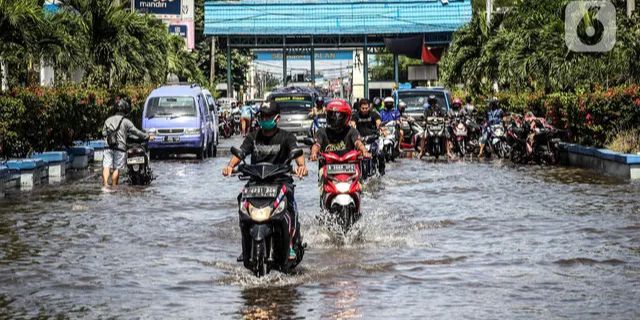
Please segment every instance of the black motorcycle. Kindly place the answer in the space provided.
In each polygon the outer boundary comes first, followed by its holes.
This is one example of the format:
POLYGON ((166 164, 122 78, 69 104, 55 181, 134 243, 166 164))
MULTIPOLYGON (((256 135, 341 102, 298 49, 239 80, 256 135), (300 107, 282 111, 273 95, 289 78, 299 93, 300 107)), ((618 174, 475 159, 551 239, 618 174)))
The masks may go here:
POLYGON ((362 138, 368 151, 372 157, 363 159, 361 163, 362 179, 364 180, 374 176, 378 173, 380 173, 380 175, 384 175, 385 171, 385 158, 381 151, 379 147, 384 141, 376 134, 374 135, 370 135, 362 138))
POLYGON ((150 165, 150 158, 148 149, 146 139, 138 139, 137 137, 129 136, 127 140, 127 160, 126 160, 129 183, 132 185, 149 185, 154 178, 150 165))
MULTIPOLYGON (((240 179, 248 181, 239 197, 239 211, 242 240, 243 263, 246 268, 250 270, 258 277, 264 276, 274 269, 283 272, 289 272, 300 263, 304 255, 305 247, 301 242, 299 234, 299 225, 294 234, 293 244, 296 255, 296 260, 289 260, 289 246, 290 240, 289 227, 294 228, 295 221, 291 221, 294 215, 292 206, 286 198, 286 186, 285 181, 289 180, 292 169, 290 161, 302 155, 303 151, 299 148, 291 152, 285 164, 262 163, 249 165, 242 161, 237 170, 240 179)), ((233 147, 230 153, 243 160, 246 155, 238 148, 233 147)))
POLYGON ((440 156, 444 156, 446 153, 446 133, 445 118, 441 117, 428 117, 426 123, 425 133, 426 143, 425 147, 427 152, 437 160, 440 156))

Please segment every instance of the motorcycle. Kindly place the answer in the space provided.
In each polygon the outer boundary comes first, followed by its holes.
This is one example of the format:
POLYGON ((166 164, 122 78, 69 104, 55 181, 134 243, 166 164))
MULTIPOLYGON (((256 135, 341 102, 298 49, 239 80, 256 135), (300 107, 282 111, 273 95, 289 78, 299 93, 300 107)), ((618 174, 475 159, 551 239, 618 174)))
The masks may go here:
POLYGON ((320 154, 321 167, 320 172, 321 196, 321 209, 326 213, 330 219, 338 224, 342 229, 343 233, 347 233, 353 224, 361 217, 360 208, 361 192, 362 192, 360 180, 361 174, 361 165, 360 152, 353 150, 341 155, 330 152, 320 154))
POLYGON ((444 156, 446 153, 446 149, 445 118, 441 117, 427 117, 426 124, 426 129, 424 132, 424 139, 426 139, 425 147, 427 152, 437 160, 440 156, 444 156))
POLYGON ((240 134, 241 132, 241 122, 240 124, 241 117, 241 113, 239 108, 233 108, 231 112, 232 117, 233 133, 234 134, 240 134))
POLYGON ((406 149, 414 149, 415 151, 419 151, 420 146, 422 138, 424 134, 424 129, 417 120, 416 122, 413 118, 409 118, 403 123, 407 124, 403 127, 404 135, 404 140, 401 144, 401 148, 406 149))
POLYGON ((538 164, 551 165, 557 164, 559 160, 559 144, 561 140, 558 136, 560 131, 549 125, 543 123, 538 120, 533 120, 536 121, 532 129, 531 123, 526 123, 521 129, 515 128, 510 128, 510 136, 513 140, 512 148, 510 157, 512 162, 516 163, 525 164, 533 161, 538 164))
POLYGON ((128 180, 131 185, 149 185, 154 178, 150 165, 150 158, 146 140, 136 138, 138 137, 129 136, 127 139, 127 158, 126 162, 127 166, 128 180))
POLYGON ((228 120, 230 120, 226 113, 227 112, 221 112, 219 118, 218 124, 219 128, 219 132, 221 132, 224 138, 230 138, 233 134, 233 126, 231 122, 228 120))
POLYGON ((367 151, 373 156, 370 158, 366 158, 361 161, 361 165, 362 179, 367 179, 374 176, 379 173, 384 176, 385 170, 385 161, 384 157, 380 153, 379 146, 383 143, 383 139, 378 135, 371 135, 362 138, 362 140, 365 144, 367 151))
POLYGON ((388 162, 394 161, 399 155, 399 134, 396 130, 397 125, 396 121, 390 121, 384 124, 384 128, 386 131, 386 135, 384 135, 382 142, 382 149, 384 156, 385 160, 388 162))
POLYGON ((468 131, 463 119, 454 119, 451 123, 451 130, 453 134, 451 138, 454 152, 460 157, 464 158, 467 152, 468 147, 467 146, 468 131))
POLYGON ((488 151, 487 155, 491 154, 495 154, 499 158, 509 158, 511 150, 509 144, 506 143, 505 129, 502 124, 494 124, 489 127, 490 133, 488 141, 488 151))
POLYGON ((239 197, 239 211, 242 240, 242 260, 245 267, 250 270, 258 277, 264 276, 272 270, 278 270, 286 273, 295 268, 301 261, 304 255, 305 247, 299 235, 299 228, 292 219, 294 215, 293 210, 286 197, 287 187, 282 181, 290 176, 292 169, 290 162, 304 153, 301 149, 293 150, 284 164, 278 164, 262 163, 249 165, 244 162, 245 155, 239 148, 231 147, 231 153, 242 160, 236 171, 240 173, 239 179, 248 181, 239 197), (296 260, 290 260, 288 255, 290 243, 293 243, 293 248, 296 253, 296 260), (293 230, 293 239, 290 238, 290 230, 293 230))

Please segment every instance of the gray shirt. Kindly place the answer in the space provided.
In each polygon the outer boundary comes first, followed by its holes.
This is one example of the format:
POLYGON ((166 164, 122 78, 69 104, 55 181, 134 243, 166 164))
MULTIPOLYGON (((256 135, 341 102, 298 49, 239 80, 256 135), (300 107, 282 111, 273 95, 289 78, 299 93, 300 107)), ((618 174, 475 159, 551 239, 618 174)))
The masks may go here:
POLYGON ((120 122, 121 119, 124 118, 117 133, 118 149, 123 150, 127 150, 126 144, 127 134, 133 134, 133 135, 143 139, 148 139, 149 135, 138 129, 134 125, 129 119, 125 118, 121 114, 117 114, 108 118, 105 122, 103 128, 103 136, 106 137, 108 128, 111 131, 115 130, 120 122))

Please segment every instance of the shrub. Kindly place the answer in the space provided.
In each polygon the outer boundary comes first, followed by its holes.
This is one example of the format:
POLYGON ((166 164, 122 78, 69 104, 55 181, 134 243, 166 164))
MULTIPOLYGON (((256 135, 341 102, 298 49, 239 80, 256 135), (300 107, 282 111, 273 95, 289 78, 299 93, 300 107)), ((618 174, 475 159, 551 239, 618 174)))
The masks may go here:
POLYGON ((618 132, 613 138, 609 144, 607 144, 607 148, 617 152, 626 153, 636 154, 640 154, 640 129, 636 128, 635 129, 625 130, 618 132))

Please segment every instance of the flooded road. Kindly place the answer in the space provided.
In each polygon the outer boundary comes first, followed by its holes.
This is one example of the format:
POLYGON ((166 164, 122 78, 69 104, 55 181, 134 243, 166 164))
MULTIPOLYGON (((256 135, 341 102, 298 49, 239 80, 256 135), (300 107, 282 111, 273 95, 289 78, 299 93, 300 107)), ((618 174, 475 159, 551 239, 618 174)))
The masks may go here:
POLYGON ((227 319, 420 319, 555 318, 590 319, 639 319, 640 313, 640 184, 599 177, 588 171, 563 168, 516 167, 498 162, 476 163, 437 163, 403 160, 390 166, 387 177, 366 186, 363 218, 347 238, 334 235, 314 220, 319 211, 315 164, 310 165, 310 177, 296 183, 299 210, 308 250, 295 275, 272 274, 259 280, 234 260, 241 250, 235 199, 243 184, 236 178, 223 178, 219 172, 228 159, 220 158, 199 162, 183 160, 157 162, 152 165, 159 178, 146 188, 121 187, 116 193, 102 193, 97 176, 75 182, 0 199, 0 318, 61 317, 76 318, 227 319))

